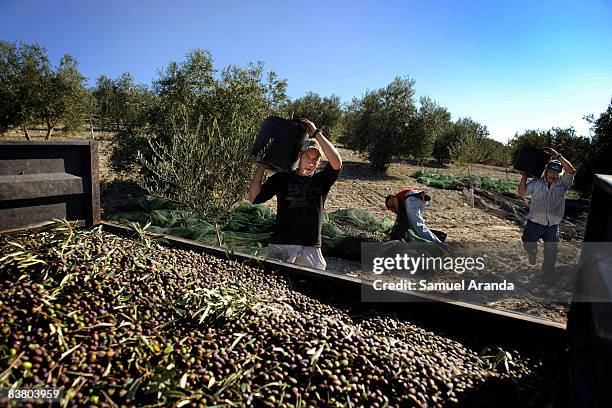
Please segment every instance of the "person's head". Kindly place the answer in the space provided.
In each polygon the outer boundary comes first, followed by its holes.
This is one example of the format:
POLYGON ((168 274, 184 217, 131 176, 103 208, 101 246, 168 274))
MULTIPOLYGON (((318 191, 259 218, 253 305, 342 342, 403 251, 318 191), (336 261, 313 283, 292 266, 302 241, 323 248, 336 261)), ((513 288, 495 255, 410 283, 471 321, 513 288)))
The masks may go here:
POLYGON ((552 183, 556 182, 559 178, 563 168, 561 162, 557 160, 552 160, 546 165, 545 174, 545 178, 548 183, 552 183))
POLYGON ((303 176, 311 176, 315 171, 320 164, 322 160, 321 150, 319 145, 316 139, 308 139, 303 145, 299 154, 298 173, 303 176))
POLYGON ((398 198, 394 195, 387 195, 385 199, 385 204, 386 208, 394 213, 397 213, 398 204, 398 198))

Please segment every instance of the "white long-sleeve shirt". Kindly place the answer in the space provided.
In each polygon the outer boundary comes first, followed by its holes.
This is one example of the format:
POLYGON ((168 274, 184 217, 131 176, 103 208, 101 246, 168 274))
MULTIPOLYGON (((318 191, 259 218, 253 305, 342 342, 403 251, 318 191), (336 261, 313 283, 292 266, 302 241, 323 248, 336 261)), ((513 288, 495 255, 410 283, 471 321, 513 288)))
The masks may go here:
POLYGON ((565 205, 565 195, 568 189, 572 186, 575 173, 564 172, 560 178, 549 187, 545 177, 538 178, 530 180, 526 185, 525 196, 531 196, 531 201, 527 218, 533 222, 543 225, 555 225, 559 224, 564 215, 565 205))

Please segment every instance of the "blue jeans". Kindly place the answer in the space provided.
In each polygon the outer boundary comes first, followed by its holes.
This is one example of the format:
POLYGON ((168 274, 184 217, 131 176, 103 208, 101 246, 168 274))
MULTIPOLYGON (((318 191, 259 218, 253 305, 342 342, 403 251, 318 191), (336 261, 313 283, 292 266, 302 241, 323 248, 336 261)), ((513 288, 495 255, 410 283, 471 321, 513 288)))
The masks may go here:
POLYGON ((409 222, 412 228, 419 237, 438 244, 442 244, 440 240, 426 225, 423 219, 423 213, 426 203, 416 196, 409 196, 406 201, 407 214, 409 222))
POLYGON ((541 238, 544 242, 544 261, 542 267, 542 271, 545 276, 550 277, 554 275, 559 238, 559 225, 554 225, 546 226, 528 220, 523 232, 522 239, 524 248, 527 252, 532 254, 537 252, 537 241, 541 238))

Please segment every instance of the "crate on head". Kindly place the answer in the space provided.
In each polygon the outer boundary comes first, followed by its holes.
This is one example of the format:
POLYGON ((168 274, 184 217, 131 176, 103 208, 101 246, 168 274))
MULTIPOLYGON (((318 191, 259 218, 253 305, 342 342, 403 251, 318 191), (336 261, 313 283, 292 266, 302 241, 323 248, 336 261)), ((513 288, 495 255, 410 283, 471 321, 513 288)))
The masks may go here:
POLYGON ((533 177, 537 178, 541 177, 546 166, 550 159, 550 156, 541 149, 528 145, 522 145, 519 149, 513 161, 513 168, 518 171, 525 173, 533 177))
POLYGON ((65 219, 71 221, 79 221, 86 225, 98 224, 100 220, 100 200, 98 166, 98 141, 0 141, 0 232, 30 226, 54 219, 65 219))
POLYGON ((260 130, 255 140, 251 153, 258 161, 273 166, 276 170, 287 171, 291 171, 296 169, 298 164, 298 155, 303 144, 308 138, 308 134, 305 129, 301 126, 297 120, 289 120, 274 116, 270 116, 263 122, 260 130))

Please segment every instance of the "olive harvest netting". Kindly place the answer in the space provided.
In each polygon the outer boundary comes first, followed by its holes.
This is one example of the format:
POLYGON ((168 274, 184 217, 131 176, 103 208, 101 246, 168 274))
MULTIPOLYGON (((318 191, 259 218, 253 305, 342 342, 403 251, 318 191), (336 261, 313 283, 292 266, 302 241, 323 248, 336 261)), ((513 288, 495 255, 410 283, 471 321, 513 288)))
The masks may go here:
MULTIPOLYGON (((181 237, 201 242, 209 245, 225 247, 232 250, 265 256, 269 239, 275 227, 275 213, 267 206, 260 204, 253 205, 245 202, 226 215, 218 222, 217 227, 203 219, 196 217, 182 205, 161 198, 150 196, 143 196, 131 200, 130 211, 123 212, 107 216, 107 220, 129 225, 136 223, 141 227, 150 224, 146 231, 181 237)), ((322 250, 325 256, 334 256, 354 260, 360 260, 361 242, 381 242, 388 241, 388 235, 395 222, 387 217, 380 220, 362 210, 352 208, 338 210, 324 214, 322 230, 322 250)), ((408 233, 406 239, 412 241, 424 241, 412 233, 408 233)))
POLYGON ((518 180, 506 180, 474 175, 461 177, 430 170, 420 170, 410 175, 418 181, 418 182, 429 186, 443 189, 454 190, 460 189, 469 183, 485 190, 503 193, 513 193, 517 190, 518 184, 518 180))

